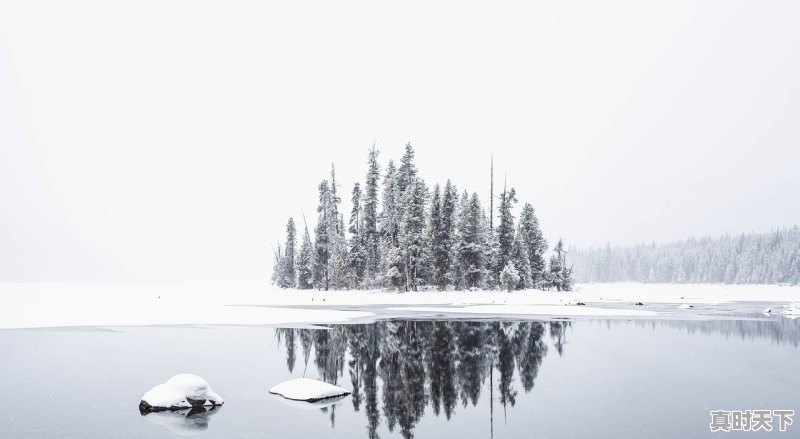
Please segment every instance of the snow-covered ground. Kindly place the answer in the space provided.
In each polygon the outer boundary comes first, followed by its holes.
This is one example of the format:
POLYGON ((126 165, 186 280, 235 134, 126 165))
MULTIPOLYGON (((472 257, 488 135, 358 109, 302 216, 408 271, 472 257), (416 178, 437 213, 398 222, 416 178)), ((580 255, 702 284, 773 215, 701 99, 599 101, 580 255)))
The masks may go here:
POLYGON ((773 309, 772 314, 800 315, 800 286, 752 285, 691 285, 612 283, 578 285, 574 292, 536 291, 507 292, 493 291, 444 292, 430 291, 400 293, 379 291, 310 291, 284 290, 258 285, 112 284, 0 284, 0 328, 201 324, 308 324, 367 320, 379 316, 408 314, 473 316, 612 317, 641 318, 696 316, 722 306, 729 312, 773 309))

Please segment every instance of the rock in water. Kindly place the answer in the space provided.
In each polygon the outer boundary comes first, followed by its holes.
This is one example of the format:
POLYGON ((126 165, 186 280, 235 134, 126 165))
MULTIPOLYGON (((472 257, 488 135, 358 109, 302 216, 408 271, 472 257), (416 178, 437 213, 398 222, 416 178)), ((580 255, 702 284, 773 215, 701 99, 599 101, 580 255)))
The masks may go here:
POLYGON ((167 382, 157 385, 142 396, 139 406, 141 414, 170 410, 179 410, 196 407, 210 406, 215 407, 224 403, 223 399, 211 389, 206 380, 196 375, 190 374, 178 374, 171 378, 167 382))
POLYGON ((305 378, 299 378, 281 383, 271 388, 268 392, 280 395, 287 399, 311 402, 321 401, 320 400, 342 396, 350 394, 350 392, 337 386, 322 381, 305 378))

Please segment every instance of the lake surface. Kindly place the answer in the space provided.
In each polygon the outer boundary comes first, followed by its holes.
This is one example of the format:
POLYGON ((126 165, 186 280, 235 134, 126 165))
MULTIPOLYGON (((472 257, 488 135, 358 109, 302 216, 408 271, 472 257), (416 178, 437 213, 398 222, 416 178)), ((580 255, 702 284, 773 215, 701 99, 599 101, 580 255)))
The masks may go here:
POLYGON ((800 419, 786 432, 709 433, 710 410, 800 409, 800 320, 762 317, 711 321, 578 320, 528 321, 396 320, 364 324, 293 328, 247 327, 151 327, 0 330, 0 438, 168 438, 189 433, 211 438, 406 437, 597 438, 788 437, 800 436, 800 419), (182 371, 202 375, 225 400, 223 408, 208 412, 139 415, 137 407, 143 392, 182 371), (266 391, 281 381, 302 376, 321 379, 354 391, 328 408, 288 401, 266 391))

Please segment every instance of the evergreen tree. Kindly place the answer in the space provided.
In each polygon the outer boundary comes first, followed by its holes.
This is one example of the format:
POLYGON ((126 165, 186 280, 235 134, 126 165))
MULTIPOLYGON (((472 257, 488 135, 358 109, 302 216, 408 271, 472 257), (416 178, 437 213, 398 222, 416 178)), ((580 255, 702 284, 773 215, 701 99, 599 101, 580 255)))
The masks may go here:
POLYGON ((527 252, 530 265, 532 281, 532 287, 542 287, 546 266, 545 254, 547 250, 547 243, 541 231, 538 220, 535 214, 533 207, 527 202, 523 207, 519 221, 519 228, 518 233, 521 233, 524 245, 527 252))
POLYGON ((405 145, 405 150, 398 172, 398 188, 401 195, 405 195, 406 190, 416 182, 417 170, 414 161, 415 152, 410 142, 405 145))
POLYGON ((304 232, 303 239, 297 259, 296 263, 297 271, 297 287, 300 289, 311 289, 314 285, 314 251, 307 225, 304 232))
POLYGON ((380 170, 378 159, 379 152, 374 144, 370 150, 367 164, 368 168, 366 179, 363 207, 363 228, 365 260, 365 275, 371 284, 372 280, 378 276, 380 265, 379 251, 380 237, 378 230, 378 187, 380 175, 380 170))
POLYGON ((504 189, 500 197, 499 215, 500 215, 497 231, 498 248, 497 261, 497 268, 504 269, 507 264, 511 262, 514 239, 514 218, 511 211, 513 204, 517 201, 514 188, 508 191, 504 189))
POLYGON ((445 290, 447 286, 454 283, 453 262, 454 251, 453 246, 455 239, 456 210, 457 194, 456 189, 448 179, 442 197, 442 203, 438 223, 438 233, 435 239, 436 245, 434 246, 435 282, 440 290, 445 290))
POLYGON ((318 289, 324 289, 326 292, 330 287, 330 271, 331 239, 330 235, 331 215, 331 195, 329 185, 327 180, 323 180, 318 187, 319 193, 318 220, 315 230, 315 245, 314 274, 314 283, 318 289))
POLYGON ((352 192, 352 208, 349 223, 350 243, 348 254, 348 270, 349 284, 351 288, 357 288, 361 285, 364 274, 366 262, 366 253, 364 247, 364 237, 362 233, 361 202, 362 195, 359 182, 356 182, 352 192))
POLYGON ((284 263, 284 259, 281 248, 281 247, 279 242, 277 250, 273 250, 274 252, 274 258, 272 276, 272 283, 277 286, 282 288, 286 288, 284 263))
POLYGON ((520 276, 513 264, 514 263, 509 262, 502 270, 500 276, 500 282, 501 288, 509 292, 517 288, 520 281, 520 276))
POLYGON ((562 240, 560 238, 554 249, 555 253, 551 256, 548 277, 549 286, 559 291, 571 291, 573 282, 572 279, 572 269, 566 266, 566 251, 562 240))
POLYGON ((386 286, 397 289, 403 284, 403 256, 400 249, 399 231, 400 227, 399 192, 397 172, 393 161, 389 160, 383 186, 383 201, 379 224, 381 240, 381 270, 383 274, 383 281, 386 286))
MULTIPOLYGON (((409 265, 407 249, 406 243, 410 241, 405 237, 406 230, 405 225, 406 221, 405 217, 407 210, 406 203, 408 190, 416 190, 417 169, 414 160, 415 152, 410 142, 405 145, 405 150, 398 169, 396 173, 396 192, 394 196, 397 224, 397 240, 399 247, 395 254, 391 257, 399 257, 402 263, 398 268, 402 279, 402 283, 407 289, 410 282, 409 274, 406 271, 409 265)), ((415 258, 414 266, 416 271, 413 275, 415 285, 418 280, 424 279, 426 274, 424 260, 428 252, 421 252, 415 258)), ((412 218, 412 223, 420 218, 412 218)), ((420 246, 421 242, 425 239, 420 239, 420 246)))
POLYGON ((347 250, 347 244, 344 225, 343 216, 339 209, 341 203, 341 199, 338 195, 335 171, 335 167, 332 163, 331 168, 331 178, 329 206, 330 210, 328 217, 329 221, 328 228, 328 233, 330 245, 329 263, 330 283, 332 288, 337 289, 341 289, 346 288, 347 282, 347 267, 348 263, 347 250))
POLYGON ((437 183, 434 187, 429 216, 428 237, 429 248, 428 253, 433 256, 432 261, 433 266, 432 269, 433 275, 431 280, 442 292, 445 288, 446 282, 443 286, 441 277, 443 271, 440 265, 440 249, 438 239, 440 234, 441 216, 441 200, 440 187, 437 183))
POLYGON ((489 211, 488 217, 489 221, 489 230, 493 232, 494 226, 494 221, 493 223, 494 213, 494 209, 493 205, 494 197, 494 186, 493 159, 493 155, 490 159, 490 180, 489 211))
POLYGON ((295 250, 296 246, 296 231, 293 218, 290 217, 287 223, 286 234, 286 242, 283 260, 283 281, 287 288, 296 288, 295 250))
POLYGON ((520 280, 515 289, 528 289, 533 287, 532 271, 528 256, 527 247, 524 241, 524 232, 520 226, 515 237, 512 249, 512 256, 511 261, 519 275, 520 280))
POLYGON ((464 239, 466 232, 469 207, 469 197, 466 191, 459 198, 456 193, 457 203, 457 207, 455 217, 455 227, 453 235, 453 240, 451 258, 451 271, 453 279, 453 283, 456 290, 460 290, 467 289, 464 273, 465 264, 462 258, 461 252, 464 245, 464 239))
POLYGON ((487 289, 494 289, 498 288, 500 284, 499 277, 500 272, 504 266, 500 266, 499 255, 499 238, 496 227, 496 230, 485 229, 485 238, 486 244, 484 248, 484 256, 486 263, 486 275, 484 283, 484 287, 487 289))
POLYGON ((426 242, 424 234, 425 224, 425 208, 426 188, 424 182, 417 177, 408 187, 406 191, 401 232, 401 242, 406 282, 405 286, 407 291, 417 291, 421 279, 424 273, 423 263, 426 258, 426 242))
POLYGON ((486 273, 486 233, 485 216, 476 192, 472 196, 466 204, 462 204, 462 213, 459 223, 458 264, 463 277, 463 287, 469 289, 482 287, 486 273))

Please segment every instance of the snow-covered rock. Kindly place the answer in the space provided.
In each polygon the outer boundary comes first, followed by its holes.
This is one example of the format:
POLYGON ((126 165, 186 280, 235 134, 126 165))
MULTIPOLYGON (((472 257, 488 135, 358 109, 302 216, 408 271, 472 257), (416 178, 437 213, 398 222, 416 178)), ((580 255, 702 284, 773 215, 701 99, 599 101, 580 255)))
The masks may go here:
POLYGON ((303 401, 314 402, 330 398, 338 397, 350 394, 350 392, 337 386, 322 381, 305 378, 298 378, 292 380, 286 381, 271 388, 268 392, 280 395, 287 399, 303 401))
POLYGON ((189 374, 177 374, 164 383, 154 387, 142 396, 139 407, 142 414, 158 411, 188 409, 186 408, 209 406, 215 407, 224 403, 223 399, 211 389, 207 381, 197 375, 189 374))

